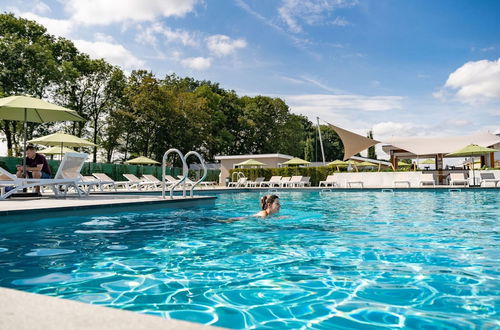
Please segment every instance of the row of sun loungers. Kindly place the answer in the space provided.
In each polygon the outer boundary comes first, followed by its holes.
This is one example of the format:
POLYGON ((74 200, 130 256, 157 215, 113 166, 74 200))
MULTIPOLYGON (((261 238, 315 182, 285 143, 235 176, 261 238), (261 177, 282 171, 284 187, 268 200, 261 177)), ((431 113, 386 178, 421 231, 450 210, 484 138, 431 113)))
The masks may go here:
POLYGON ((229 183, 228 187, 281 187, 279 188, 288 187, 300 187, 311 186, 310 177, 296 176, 288 177, 276 176, 272 176, 269 181, 265 181, 265 177, 258 177, 255 181, 251 181, 246 178, 241 178, 237 180, 239 181, 229 183))
MULTIPOLYGON (((78 153, 66 153, 53 179, 18 178, 13 174, 1 168, 0 169, 0 200, 6 199, 17 192, 36 187, 49 188, 53 191, 55 196, 65 196, 69 190, 74 190, 80 196, 87 195, 92 191, 98 191, 112 190, 117 191, 118 188, 129 190, 157 189, 162 187, 163 183, 153 175, 143 175, 142 179, 132 174, 124 174, 126 181, 114 181, 110 177, 103 173, 93 173, 92 176, 81 176, 81 170, 88 155, 84 153, 78 153)), ((168 175, 165 178, 167 187, 180 183, 182 178, 177 179, 168 175)), ((181 183, 187 186, 193 186, 195 182, 187 178, 181 183)), ((199 184, 207 187, 216 183, 204 181, 199 184)))

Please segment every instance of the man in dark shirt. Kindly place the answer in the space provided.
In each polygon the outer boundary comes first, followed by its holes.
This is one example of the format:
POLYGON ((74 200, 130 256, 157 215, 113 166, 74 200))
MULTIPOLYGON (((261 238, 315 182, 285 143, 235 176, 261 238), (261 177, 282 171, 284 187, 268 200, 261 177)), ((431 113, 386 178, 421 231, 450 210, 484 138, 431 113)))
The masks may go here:
MULTIPOLYGON (((26 150, 26 169, 28 177, 33 178, 39 179, 40 178, 45 179, 49 179, 51 176, 51 172, 50 168, 46 159, 43 155, 36 153, 36 149, 32 146, 28 146, 26 150)), ((20 178, 26 177, 24 172, 22 165, 17 165, 17 171, 16 176, 20 178)))

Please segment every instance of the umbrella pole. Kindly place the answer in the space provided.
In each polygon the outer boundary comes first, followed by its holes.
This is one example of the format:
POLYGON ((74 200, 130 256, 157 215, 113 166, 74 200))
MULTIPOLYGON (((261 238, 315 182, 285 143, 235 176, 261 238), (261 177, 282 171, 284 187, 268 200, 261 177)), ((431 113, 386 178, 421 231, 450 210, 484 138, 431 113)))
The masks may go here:
POLYGON ((23 154, 23 169, 25 178, 28 178, 26 163, 26 152, 27 134, 27 108, 25 108, 24 111, 24 135, 23 154))

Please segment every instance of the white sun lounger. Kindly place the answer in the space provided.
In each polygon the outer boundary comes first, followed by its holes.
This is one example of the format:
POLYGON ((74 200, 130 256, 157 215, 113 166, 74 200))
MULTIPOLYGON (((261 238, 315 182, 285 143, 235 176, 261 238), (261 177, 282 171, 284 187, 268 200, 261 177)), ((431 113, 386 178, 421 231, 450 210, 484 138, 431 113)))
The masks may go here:
POLYGON ((66 196, 69 187, 73 187, 80 198, 83 194, 88 195, 88 191, 86 192, 79 187, 79 183, 81 182, 80 173, 82 167, 88 155, 84 153, 76 153, 71 152, 64 155, 54 179, 19 178, 5 170, 0 168, 0 200, 4 200, 13 194, 26 188, 49 186, 52 189, 56 197, 62 196, 66 196), (11 190, 7 191, 6 187, 11 187, 11 190))
POLYGON ((292 176, 288 182, 286 184, 287 187, 297 187, 302 186, 302 176, 292 176))
MULTIPOLYGON (((152 183, 153 184, 155 188, 161 188, 163 183, 163 182, 153 175, 149 174, 143 174, 143 181, 152 183)), ((166 182, 166 186, 172 185, 171 184, 171 183, 167 181, 166 182)))
POLYGON ((149 188, 153 189, 156 185, 152 182, 139 179, 138 177, 133 174, 123 174, 123 176, 129 181, 128 185, 130 186, 126 189, 129 189, 135 186, 140 190, 142 190, 142 188, 151 189, 149 188))
POLYGON ((348 180, 346 183, 346 184, 348 188, 352 188, 352 185, 355 184, 359 185, 362 188, 364 188, 363 174, 361 173, 351 173, 349 176, 348 180))
POLYGON ((272 176, 269 181, 265 181, 261 182, 261 187, 264 186, 273 187, 278 186, 278 188, 281 184, 281 180, 282 176, 272 176))
POLYGON ((228 187, 243 187, 245 186, 247 182, 247 178, 245 177, 240 177, 237 181, 228 183, 228 187))
POLYGON ((480 173, 480 177, 481 181, 480 182, 480 186, 483 186, 483 182, 484 183, 486 187, 486 183, 493 183, 495 187, 499 185, 498 184, 500 181, 500 179, 498 179, 496 178, 494 173, 488 172, 484 173, 480 173))
POLYGON ((461 185, 468 186, 468 181, 465 177, 464 173, 450 173, 449 176, 449 183, 451 186, 456 185, 461 185))
POLYGON ((409 189, 411 186, 409 176, 406 174, 409 172, 395 172, 394 175, 393 187, 395 188, 399 185, 397 184, 403 184, 408 186, 409 189))
POLYGON ((252 181, 247 181, 246 184, 247 187, 256 187, 260 186, 263 181, 264 183, 265 178, 263 177, 259 177, 252 181))
POLYGON ((432 186, 436 186, 435 185, 434 175, 431 173, 422 173, 420 176, 419 184, 420 186, 424 186, 424 184, 432 184, 432 186))
POLYGON ((336 179, 337 175, 333 174, 334 175, 328 175, 326 179, 327 180, 321 181, 319 182, 319 186, 320 188, 323 184, 326 188, 327 187, 331 185, 332 187, 339 186, 339 184, 336 179))

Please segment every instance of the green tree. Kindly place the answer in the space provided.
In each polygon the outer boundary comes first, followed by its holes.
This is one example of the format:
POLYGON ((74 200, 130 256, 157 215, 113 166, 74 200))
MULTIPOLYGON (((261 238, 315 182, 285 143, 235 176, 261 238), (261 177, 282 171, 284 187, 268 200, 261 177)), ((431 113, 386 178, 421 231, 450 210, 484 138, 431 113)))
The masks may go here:
MULTIPOLYGON (((376 151, 375 150, 375 146, 372 146, 368 148, 368 158, 373 159, 377 159, 376 151)), ((373 139, 373 134, 372 130, 370 130, 367 136, 368 138, 373 139)))

